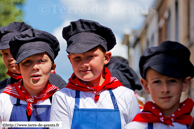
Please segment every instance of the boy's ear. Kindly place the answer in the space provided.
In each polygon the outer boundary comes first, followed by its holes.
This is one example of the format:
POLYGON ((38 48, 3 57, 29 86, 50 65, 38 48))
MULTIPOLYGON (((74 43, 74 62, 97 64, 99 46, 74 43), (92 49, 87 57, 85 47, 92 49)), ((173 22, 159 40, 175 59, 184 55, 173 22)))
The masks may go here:
POLYGON ((147 81, 145 79, 141 78, 141 81, 140 79, 142 86, 143 86, 146 93, 149 94, 150 94, 150 90, 149 90, 147 81))
POLYGON ((110 51, 106 51, 105 54, 105 56, 104 65, 108 64, 109 60, 110 61, 112 53, 110 51))
POLYGON ((56 65, 57 64, 53 63, 51 68, 51 72, 55 72, 54 71, 56 67, 56 65))
POLYGON ((182 92, 188 91, 187 90, 189 86, 191 81, 191 77, 190 76, 186 77, 183 81, 183 87, 182 92))
POLYGON ((68 58, 71 64, 70 55, 67 55, 68 58))

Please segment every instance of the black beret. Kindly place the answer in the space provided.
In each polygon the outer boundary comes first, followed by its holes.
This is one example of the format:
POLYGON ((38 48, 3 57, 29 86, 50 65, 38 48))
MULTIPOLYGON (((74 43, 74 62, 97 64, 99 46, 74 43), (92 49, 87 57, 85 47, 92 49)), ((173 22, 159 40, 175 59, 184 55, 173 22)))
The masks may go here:
POLYGON ((83 53, 95 47, 100 45, 107 51, 111 50, 115 45, 116 44, 116 40, 114 35, 111 29, 101 25, 97 22, 89 20, 85 20, 81 19, 80 20, 71 22, 72 23, 68 26, 63 28, 62 34, 64 39, 67 41, 67 47, 66 51, 69 53, 83 53))
POLYGON ((146 73, 148 68, 151 68, 157 72, 163 75, 176 78, 184 78, 188 76, 194 77, 194 67, 192 63, 190 61, 190 51, 183 45, 177 42, 171 41, 163 41, 159 46, 147 48, 143 53, 141 57, 140 58, 139 67, 141 76, 145 79, 146 77, 146 73))
POLYGON ((11 39, 13 37, 21 32, 26 30, 32 28, 32 27, 23 22, 13 22, 8 25, 0 28, 0 50, 7 49, 11 48, 9 46, 9 42, 11 39))
POLYGON ((29 29, 25 31, 24 31, 17 35, 12 38, 9 44, 10 46, 10 51, 13 57, 16 61, 16 63, 18 63, 22 61, 24 59, 32 55, 45 52, 49 55, 52 61, 54 61, 54 60, 58 54, 59 50, 60 50, 59 43, 56 37, 53 35, 47 32, 39 30, 33 29, 29 29))
POLYGON ((122 85, 127 87, 133 90, 141 90, 142 88, 139 77, 138 76, 134 70, 130 67, 129 68, 128 60, 125 59, 125 58, 118 56, 112 56, 108 64, 106 65, 105 65, 109 70, 111 72, 111 76, 114 77, 116 77, 122 84, 122 85))

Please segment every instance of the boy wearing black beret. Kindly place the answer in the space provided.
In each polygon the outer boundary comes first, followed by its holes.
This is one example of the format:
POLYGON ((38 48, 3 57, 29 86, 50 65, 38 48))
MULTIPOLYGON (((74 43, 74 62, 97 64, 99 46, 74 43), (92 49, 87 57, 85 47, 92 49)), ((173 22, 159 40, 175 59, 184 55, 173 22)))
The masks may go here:
POLYGON ((1 81, 0 82, 0 94, 4 88, 9 84, 12 84, 19 81, 22 77, 20 73, 15 69, 15 62, 16 62, 12 56, 10 52, 10 48, 9 43, 10 39, 21 32, 26 30, 32 28, 32 27, 23 22, 13 22, 8 25, 0 28, 0 49, 3 59, 4 64, 5 66, 8 70, 6 74, 10 76, 10 78, 5 79, 1 81))
POLYGON ((24 31, 18 35, 14 36, 9 43, 11 53, 16 61, 16 69, 22 74, 22 79, 16 83, 8 85, 5 89, 0 95, 0 128, 3 121, 49 121, 50 116, 51 102, 51 97, 59 88, 49 82, 49 78, 51 71, 55 69, 55 65, 54 60, 58 54, 59 50, 59 43, 56 37, 47 32, 34 29, 29 29, 24 31))
MULTIPOLYGON (((23 22, 13 22, 8 25, 0 28, 0 49, 3 59, 5 65, 8 70, 6 74, 10 76, 10 78, 8 78, 0 82, 0 93, 2 92, 5 87, 9 84, 12 84, 19 81, 22 77, 20 73, 15 69, 15 60, 12 56, 10 52, 10 50, 9 41, 15 36, 28 29, 32 29, 32 27, 23 22)), ((56 74, 54 70, 52 70, 50 76, 49 75, 49 80, 51 83, 51 84, 55 85, 60 89, 65 87, 66 86, 66 82, 57 74, 56 74)))
POLYGON ((55 93, 53 97, 53 104, 51 110, 51 121, 62 121, 62 128, 69 129, 91 129, 95 128, 106 129, 119 129, 123 128, 126 124, 130 122, 136 114, 140 111, 136 97, 133 91, 123 86, 120 82, 116 77, 111 77, 111 73, 105 66, 109 61, 111 57, 111 52, 109 51, 113 48, 116 43, 115 37, 113 33, 109 28, 105 27, 94 21, 80 19, 80 20, 72 22, 69 26, 63 28, 63 36, 67 42, 67 47, 66 51, 69 53, 68 57, 71 63, 74 72, 68 82, 67 87, 55 93))
POLYGON ((193 102, 189 97, 184 101, 180 103, 181 93, 187 90, 192 79, 194 75, 194 67, 190 61, 190 51, 186 47, 181 44, 177 42, 169 41, 163 41, 159 46, 155 47, 151 47, 146 49, 140 59, 139 65, 140 73, 142 77, 141 82, 144 88, 146 93, 151 95, 153 102, 147 102, 144 107, 144 110, 140 113, 136 115, 132 122, 128 124, 125 128, 128 129, 146 129, 144 128, 153 129, 167 129, 176 128, 187 129, 192 120, 190 114, 193 107, 193 102))

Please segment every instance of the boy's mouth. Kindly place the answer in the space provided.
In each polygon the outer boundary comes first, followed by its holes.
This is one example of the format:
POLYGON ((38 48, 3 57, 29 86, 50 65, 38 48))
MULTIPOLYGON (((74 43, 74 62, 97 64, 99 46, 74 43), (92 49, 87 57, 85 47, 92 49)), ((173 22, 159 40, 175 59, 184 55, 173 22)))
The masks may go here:
POLYGON ((80 70, 81 72, 86 73, 92 71, 90 70, 80 70))
POLYGON ((162 100, 167 101, 171 99, 172 97, 173 96, 168 96, 166 97, 161 97, 162 100))
POLYGON ((34 79, 38 79, 42 76, 41 75, 37 74, 33 74, 31 77, 34 79))
POLYGON ((10 64, 8 65, 12 67, 16 65, 14 63, 10 63, 10 64))

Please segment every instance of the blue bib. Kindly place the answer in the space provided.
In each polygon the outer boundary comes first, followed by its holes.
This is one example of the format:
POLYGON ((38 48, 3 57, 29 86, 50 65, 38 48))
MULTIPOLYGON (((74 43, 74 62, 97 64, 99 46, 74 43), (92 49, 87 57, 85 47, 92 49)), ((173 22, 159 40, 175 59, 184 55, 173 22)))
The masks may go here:
POLYGON ((118 107, 117 102, 113 93, 112 90, 109 90, 109 92, 111 96, 112 102, 114 106, 114 109, 89 109, 79 108, 80 96, 80 91, 76 91, 75 102, 75 106, 74 110, 72 123, 71 128, 72 129, 121 129, 121 124, 120 113, 118 107))
MULTIPOLYGON (((32 105, 33 107, 32 115, 30 116, 27 115, 26 109, 27 105, 25 104, 20 104, 20 99, 17 99, 17 100, 16 104, 14 104, 11 115, 10 120, 11 121, 49 121, 50 119, 50 117, 51 105, 32 105)), ((36 129, 34 128, 25 128, 28 129, 36 129)), ((47 129, 45 128, 38 128, 41 129, 47 129)), ((19 129, 18 127, 17 129, 19 129)), ((23 127, 22 129, 24 129, 23 127)))

